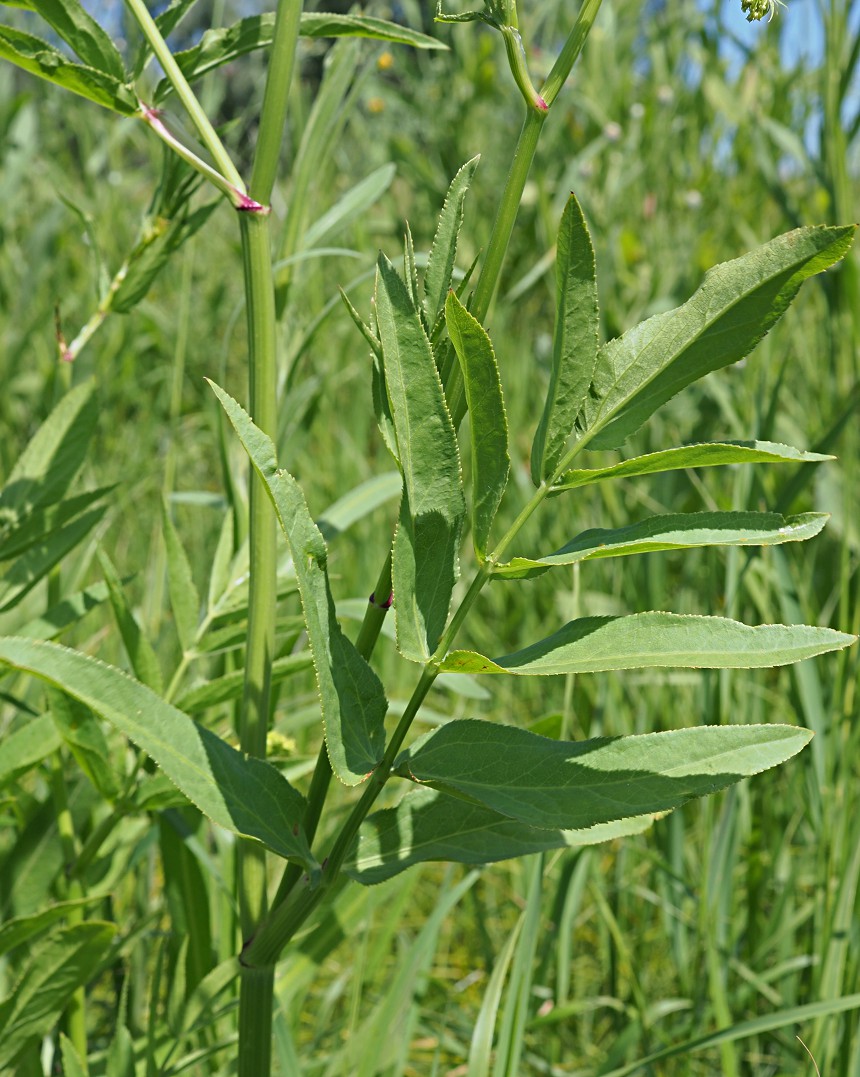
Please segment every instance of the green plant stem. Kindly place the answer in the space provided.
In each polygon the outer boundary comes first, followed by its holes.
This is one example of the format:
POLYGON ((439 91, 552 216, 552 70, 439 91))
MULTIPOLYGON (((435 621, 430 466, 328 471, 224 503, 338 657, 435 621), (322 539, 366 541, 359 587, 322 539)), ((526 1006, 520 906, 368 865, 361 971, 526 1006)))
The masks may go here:
POLYGON ((497 284, 521 201, 526 182, 534 157, 540 135, 547 113, 529 108, 518 140, 475 291, 470 310, 480 323, 486 318, 497 284))
POLYGON ((255 969, 243 968, 242 973, 239 1007, 239 1073, 255 1077, 267 1077, 271 1069, 273 1007, 274 987, 274 967, 269 967, 255 969))
POLYGON ((549 111, 568 77, 599 11, 602 0, 585 0, 575 24, 537 97, 546 105, 546 110, 530 106, 520 134, 470 308, 471 313, 482 323, 485 319, 495 291, 542 128, 549 111))
POLYGON ((255 200, 265 205, 269 204, 278 166, 287 114, 289 91, 293 75, 302 8, 302 0, 279 0, 259 127, 259 134, 248 193, 255 200))
POLYGON ((204 144, 211 154, 222 176, 244 195, 246 191, 243 181, 224 146, 173 56, 143 0, 125 0, 128 7, 181 102, 185 108, 204 144))
MULTIPOLYGON (((271 703, 271 669, 276 647, 277 564, 276 517, 264 484, 252 469, 250 480, 249 529, 249 607, 244 689, 240 723, 241 750, 265 758, 271 703)), ((249 411, 256 425, 273 439, 277 439, 276 316, 269 213, 245 212, 240 214, 249 351, 249 411)), ((285 121, 302 5, 300 0, 279 0, 251 183, 253 202, 268 203, 276 174, 285 121)), ((267 1077, 270 1072, 274 989, 274 968, 243 969, 240 984, 238 1077, 267 1077)), ((258 843, 247 841, 238 846, 240 921, 243 940, 252 937, 268 908, 265 852, 258 843)))
MULTIPOLYGON (((388 612, 392 583, 392 559, 390 551, 370 598, 355 645, 359 653, 366 659, 370 658, 388 612)), ((326 745, 324 740, 319 751, 308 794, 308 802, 303 821, 303 828, 309 844, 313 843, 324 806, 332 775, 331 765, 326 745)), ((302 867, 297 864, 289 864, 284 872, 277 892, 272 904, 273 909, 277 908, 286 898, 302 875, 302 867)))
POLYGON ((243 964, 253 967, 264 967, 274 964, 287 944, 298 929, 325 898, 337 880, 341 868, 356 838, 361 825, 389 779, 395 759, 427 693, 438 675, 440 665, 462 623, 490 576, 490 565, 484 564, 477 572, 466 595, 448 626, 434 654, 424 666, 418 683, 386 748, 383 758, 369 779, 362 795, 351 811, 323 865, 320 884, 312 887, 309 880, 303 890, 294 890, 287 899, 273 911, 242 955, 243 964))
MULTIPOLYGON (((271 696, 271 667, 275 651, 276 578, 276 522, 274 512, 262 481, 252 472, 250 487, 249 527, 249 608, 244 689, 240 720, 239 738, 242 750, 258 757, 265 757, 271 696)), ((251 415, 260 429, 273 437, 276 427, 276 343, 273 282, 272 278, 268 218, 259 214, 241 214, 241 225, 249 347, 249 394, 251 415)), ((265 853, 259 843, 248 841, 240 845, 240 918, 243 937, 251 933, 266 909, 265 853)))
MULTIPOLYGON (((243 961, 252 966, 276 962, 284 946, 325 895, 326 890, 332 884, 362 822, 390 776, 391 765, 422 700, 436 676, 436 669, 473 603, 490 576, 492 566, 548 493, 551 484, 545 483, 537 490, 487 563, 478 571, 466 596, 451 621, 436 654, 427 665, 380 764, 343 827, 325 864, 321 885, 298 893, 294 889, 302 875, 300 866, 287 866, 273 904, 271 915, 243 953, 243 961)), ((530 103, 516 147, 471 305, 471 313, 483 322, 493 298, 547 111, 530 103)), ((548 106, 554 101, 567 78, 599 10, 601 0, 586 1, 539 97, 548 106)), ((304 826, 309 840, 315 835, 330 783, 331 769, 324 743, 320 750, 309 792, 304 826)), ((356 644, 363 657, 370 658, 386 612, 370 602, 356 644)), ((459 364, 452 364, 445 388, 457 426, 464 414, 462 384, 458 384, 459 364)), ((391 558, 389 553, 374 594, 378 596, 391 586, 391 558)), ((568 454, 565 467, 583 446, 585 441, 568 454)))
POLYGON ((550 108, 567 80, 598 14, 602 0, 584 0, 576 21, 546 80, 540 90, 540 95, 550 108))

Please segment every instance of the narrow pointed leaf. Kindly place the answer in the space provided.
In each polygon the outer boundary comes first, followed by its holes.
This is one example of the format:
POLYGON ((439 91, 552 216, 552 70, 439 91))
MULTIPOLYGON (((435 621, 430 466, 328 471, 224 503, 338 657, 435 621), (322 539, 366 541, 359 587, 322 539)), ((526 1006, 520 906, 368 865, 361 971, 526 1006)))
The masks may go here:
POLYGON ((52 639, 59 635, 67 628, 81 620, 88 613, 102 604, 108 597, 108 590, 105 584, 101 582, 67 597, 41 615, 29 621, 18 630, 18 636, 45 640, 52 639))
POLYGON ((693 728, 635 736, 593 739, 576 742, 557 741, 518 728, 485 721, 455 720, 417 740, 395 763, 399 774, 470 799, 520 822, 540 828, 582 829, 620 819, 672 810, 692 798, 708 794, 781 763, 800 751, 812 737, 810 730, 774 725, 693 728))
POLYGON ((81 702, 115 726, 152 757, 166 775, 213 822, 233 832, 257 839, 280 856, 314 864, 300 827, 305 800, 272 765, 253 757, 246 757, 122 671, 83 654, 52 643, 7 637, 0 639, 0 662, 38 677, 81 702))
POLYGON ((531 476, 536 486, 553 475, 586 397, 595 371, 598 345, 598 310, 594 252, 584 216, 575 196, 571 194, 564 211, 558 235, 556 269, 556 312, 550 380, 543 412, 533 443, 531 457, 531 476))
POLYGON ((808 513, 787 517, 772 513, 736 512, 707 512, 658 516, 617 529, 592 529, 582 533, 555 553, 536 558, 516 557, 494 569, 493 575, 502 578, 526 578, 540 574, 553 566, 573 564, 588 560, 705 546, 765 546, 809 539, 820 532, 829 518, 828 514, 808 513))
POLYGON ((73 900, 51 905, 33 914, 20 916, 7 920, 0 927, 0 957, 5 955, 16 948, 40 936, 70 915, 103 898, 97 895, 82 899, 73 900))
MULTIPOLYGON (((20 775, 38 764, 52 752, 59 748, 61 743, 59 735, 49 715, 42 715, 22 725, 13 732, 3 734, 0 755, 0 788, 20 775)), ((0 945, 0 955, 4 951, 0 945)))
POLYGON ((89 381, 67 392, 30 441, 11 471, 0 494, 0 529, 12 528, 38 508, 51 506, 60 500, 82 465, 90 439, 98 418, 98 405, 93 393, 94 383, 89 381))
POLYGON ((415 864, 427 861, 450 861, 467 864, 485 864, 547 850, 596 844, 643 831, 652 823, 651 817, 624 820, 580 830, 542 829, 525 825, 481 805, 429 789, 420 789, 406 795, 396 807, 372 813, 362 825, 356 846, 344 869, 345 873, 362 884, 372 885, 394 876, 415 864))
POLYGON ((399 472, 392 471, 375 476, 358 485, 327 508, 317 520, 317 524, 326 541, 331 541, 349 529, 353 524, 402 493, 402 477, 399 472))
POLYGON ((79 0, 29 0, 29 6, 41 16, 74 51, 84 64, 121 82, 126 79, 122 58, 111 38, 100 25, 89 14, 79 0))
POLYGON ((303 12, 299 31, 303 36, 316 37, 335 37, 348 36, 365 37, 426 50, 447 50, 447 46, 437 39, 395 22, 370 16, 354 14, 339 14, 320 12, 303 12))
MULTIPOLYGON (((250 52, 270 46, 273 39, 275 20, 274 12, 245 17, 229 27, 208 29, 203 35, 199 43, 192 48, 176 53, 175 58, 186 78, 192 81, 250 52)), ((361 37, 374 39, 421 49, 447 49, 443 43, 419 32, 390 21, 369 16, 346 14, 342 15, 317 12, 302 12, 299 34, 309 37, 361 37)), ((155 97, 160 100, 173 89, 165 78, 157 87, 155 97)))
MULTIPOLYGON (((201 712, 214 705, 241 698, 244 687, 244 669, 237 669, 205 683, 191 688, 177 700, 177 706, 187 713, 201 712)), ((270 675, 272 685, 279 684, 292 675, 313 668, 313 660, 310 652, 303 651, 298 653, 284 656, 273 661, 270 675)))
POLYGON ((442 314, 448 290, 451 286, 458 239, 464 215, 464 201, 481 156, 476 156, 468 161, 460 168, 449 186, 437 226, 430 252, 424 278, 424 306, 428 325, 434 329, 442 314))
POLYGON ((15 1062, 24 1049, 50 1032, 68 1005, 74 992, 85 985, 96 973, 107 954, 118 931, 116 925, 102 921, 91 921, 56 929, 47 940, 43 940, 28 956, 23 973, 18 980, 13 994, 0 1004, 0 1073, 16 1073, 15 1062))
MULTIPOLYGON (((418 295, 418 279, 415 259, 414 244, 411 230, 407 221, 404 242, 404 279, 411 302, 420 315, 418 295)), ((422 322, 426 331, 426 324, 422 317, 422 322)))
POLYGON ((521 675, 539 675, 597 672, 622 669, 664 667, 699 668, 757 668, 785 665, 851 645, 857 637, 829 629, 800 625, 766 625, 753 627, 719 617, 650 612, 618 617, 591 617, 572 621, 551 636, 520 651, 492 660, 471 651, 452 651, 441 664, 441 670, 470 673, 507 673, 521 675))
POLYGON ((380 199, 390 186, 396 174, 396 165, 390 162, 379 167, 343 194, 336 203, 309 227, 303 238, 303 246, 308 247, 317 246, 325 239, 364 213, 380 199))
POLYGON ((65 526, 47 534, 42 542, 30 548, 15 561, 0 582, 0 613, 17 605, 33 587, 46 577, 53 567, 59 563, 69 552, 79 545, 96 524, 102 520, 108 507, 103 505, 81 515, 65 526))
POLYGON ((30 73, 64 88, 93 102, 123 115, 134 115, 138 110, 137 100, 132 90, 120 80, 102 71, 70 61, 67 57, 43 40, 28 33, 5 26, 0 26, 0 59, 5 59, 30 73))
POLYGON ((449 335, 461 365, 470 418, 470 434, 472 454, 472 498, 471 505, 473 542, 479 560, 485 559, 490 530, 506 486, 510 470, 507 423, 499 373, 491 342, 485 330, 451 291, 445 304, 445 315, 449 335))
POLYGON ((458 572, 458 552, 465 507, 456 437, 428 339, 406 289, 390 262, 380 255, 377 274, 376 307, 384 360, 385 379, 404 481, 404 491, 393 555, 393 575, 398 646, 403 656, 422 663, 435 649, 447 620, 453 588, 458 572))
POLYGON ((318 683, 327 748, 333 770, 345 784, 356 785, 363 781, 381 760, 385 744, 384 716, 387 710, 387 702, 380 680, 342 631, 337 621, 326 569, 327 550, 323 537, 310 515, 300 487, 288 473, 277 469, 274 447, 270 439, 258 429, 240 406, 215 384, 210 382, 258 473, 266 485, 291 551, 303 607, 318 683))
POLYGON ((64 1033, 60 1033, 60 1054, 62 1062, 62 1070, 64 1077, 88 1077, 86 1069, 72 1042, 64 1033))
POLYGON ((764 246, 733 261, 716 266, 708 272, 701 287, 687 303, 676 309, 651 318, 601 347, 590 393, 580 430, 590 436, 590 449, 618 448, 655 410, 679 391, 710 372, 732 364, 748 355, 789 306, 804 280, 842 258, 852 243, 854 226, 801 228, 780 236, 764 246))
POLYGON ((764 441, 705 443, 686 445, 641 456, 598 469, 572 470, 564 473, 553 487, 553 491, 569 490, 615 478, 625 478, 684 469, 748 463, 816 463, 835 459, 831 456, 798 450, 788 446, 764 441))
POLYGON ((114 802, 121 792, 116 766, 111 763, 109 746, 101 726, 92 711, 81 702, 49 686, 46 692, 52 718, 60 735, 83 771, 102 797, 109 802, 114 802))
POLYGON ((201 605, 199 597, 193 578, 190 562, 166 504, 162 504, 162 520, 167 559, 169 596, 179 642, 184 652, 191 651, 195 642, 200 615, 201 605))
POLYGON ((108 588, 111 605, 135 677, 159 695, 162 691, 162 672, 157 655, 149 639, 140 626, 130 606, 119 576, 113 563, 104 551, 98 550, 99 563, 108 588))
POLYGON ((0 562, 17 557, 38 545, 45 543, 49 536, 77 517, 84 511, 99 501, 115 487, 111 486, 99 488, 71 497, 52 505, 37 509, 28 515, 10 532, 6 532, 0 542, 0 562))

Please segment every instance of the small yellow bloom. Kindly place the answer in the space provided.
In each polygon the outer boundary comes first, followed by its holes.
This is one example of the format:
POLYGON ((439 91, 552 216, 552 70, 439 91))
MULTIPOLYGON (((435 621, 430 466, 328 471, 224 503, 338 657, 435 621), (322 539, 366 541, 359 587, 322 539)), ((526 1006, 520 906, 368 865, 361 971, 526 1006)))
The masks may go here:
POLYGON ((385 107, 385 103, 383 99, 377 96, 368 99, 367 104, 368 111, 374 114, 378 114, 384 111, 385 107))
POLYGON ((392 53, 386 50, 379 57, 377 61, 377 66, 380 71, 386 71, 391 69, 394 65, 394 59, 392 53))

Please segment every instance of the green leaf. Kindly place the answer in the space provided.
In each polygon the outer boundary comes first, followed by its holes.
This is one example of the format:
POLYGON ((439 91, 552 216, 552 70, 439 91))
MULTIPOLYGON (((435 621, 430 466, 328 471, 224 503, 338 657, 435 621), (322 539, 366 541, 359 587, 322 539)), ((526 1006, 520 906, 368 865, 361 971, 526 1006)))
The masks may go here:
POLYGON ((448 189, 433 240, 424 277, 424 305, 427 321, 432 333, 442 316, 448 290, 451 285, 458 239, 464 215, 464 201, 480 158, 479 154, 466 162, 458 171, 448 189))
POLYGON ((224 515, 215 552, 211 566, 207 597, 207 608, 210 612, 214 611, 220 599, 228 587, 230 580, 230 568, 234 553, 234 513, 229 509, 224 515))
POLYGON ((352 524, 363 518, 380 506, 400 495, 402 491, 402 478, 399 472, 387 472, 368 479, 350 491, 325 510, 316 522, 327 543, 350 528, 352 524))
MULTIPOLYGON (((177 701, 177 706, 187 713, 198 712, 220 703, 241 698, 244 687, 244 669, 238 669, 188 690, 177 701)), ((313 667, 313 659, 310 652, 302 652, 275 659, 271 667, 271 685, 279 684, 292 675, 313 667)))
POLYGON ((539 828, 586 829, 597 824, 672 810, 693 798, 703 796, 784 762, 803 748, 813 736, 808 730, 776 725, 691 728, 643 735, 568 742, 549 739, 516 727, 475 720, 454 720, 414 742, 394 763, 398 774, 468 799, 525 824, 539 828))
POLYGON ((472 529, 473 541, 478 558, 483 561, 486 555, 490 530, 506 486, 510 470, 507 423, 499 373, 491 342, 485 330, 451 291, 445 305, 445 317, 449 335, 461 364, 470 418, 470 433, 472 456, 472 529))
POLYGON ((0 956, 4 955, 39 935, 43 935, 47 930, 54 927, 59 921, 64 920, 72 913, 103 899, 100 895, 83 899, 54 904, 34 914, 12 918, 0 925, 0 956))
POLYGON ((48 1034, 59 1019, 75 991, 86 984, 96 972, 110 948, 117 930, 114 924, 98 921, 90 921, 56 930, 31 953, 12 995, 0 1003, 0 1072, 15 1073, 14 1064, 20 1053, 31 1043, 48 1034))
MULTIPOLYGON (((274 12, 245 17, 229 27, 208 29, 203 35, 199 43, 192 48, 176 53, 175 58, 186 78, 192 81, 244 55, 272 44, 275 20, 274 12)), ((374 39, 421 49, 444 49, 448 47, 436 39, 387 20, 361 15, 344 15, 303 12, 301 16, 300 35, 310 37, 361 37, 374 39)), ((155 95, 156 100, 164 99, 172 88, 165 78, 158 85, 155 95)))
POLYGON ((60 1034, 60 1052, 62 1063, 62 1070, 64 1077, 88 1077, 87 1071, 71 1040, 62 1032, 60 1034))
POLYGON ((593 449, 616 448, 656 410, 682 389, 707 374, 746 357, 784 312, 805 280, 842 258, 851 245, 855 226, 802 228, 785 234, 749 254, 712 268, 693 297, 682 307, 650 318, 600 349, 591 390, 579 427, 593 449))
POLYGON ((24 723, 12 733, 7 733, 2 736, 0 755, 0 787, 9 782, 38 764, 60 746, 60 738, 49 715, 42 715, 24 723))
POLYGON ((214 200, 190 212, 186 204, 172 220, 161 217, 149 222, 143 234, 131 252, 120 276, 118 286, 107 296, 107 309, 115 313, 127 313, 145 298, 155 280, 176 250, 204 226, 219 203, 214 200))
POLYGON ((364 15, 315 12, 302 12, 300 32, 303 36, 316 37, 364 37, 425 50, 447 50, 447 46, 439 40, 397 23, 382 19, 364 15))
POLYGON ((342 631, 337 621, 326 569, 327 550, 323 537, 311 518, 301 488, 287 472, 278 470, 274 447, 270 438, 258 429, 244 410, 218 386, 210 382, 258 473, 268 490, 291 551, 303 607, 319 690, 327 748, 334 772, 346 785, 355 785, 365 780, 381 759, 385 744, 384 716, 387 710, 387 702, 380 680, 342 631))
POLYGON ((120 80, 99 70, 72 62, 60 52, 41 39, 25 32, 0 25, 0 57, 37 76, 122 115, 135 115, 138 110, 138 102, 132 90, 120 80))
POLYGON ((194 583, 190 563, 181 540, 172 520, 168 506, 163 503, 162 513, 164 536, 167 558, 169 596, 177 633, 183 652, 188 653, 193 649, 196 638, 199 621, 201 605, 198 593, 194 583))
POLYGON ((304 798, 270 765, 257 758, 244 756, 144 686, 114 667, 56 644, 6 637, 0 639, 0 662, 35 676, 79 700, 126 735, 151 756, 169 778, 213 822, 233 832, 257 839, 281 856, 314 865, 300 825, 304 810, 304 798))
POLYGON ((122 83, 126 77, 122 58, 111 38, 89 14, 78 0, 29 0, 28 6, 39 14, 74 51, 84 64, 122 83))
POLYGON ((107 510, 107 506, 100 506, 74 519, 65 526, 46 535, 43 542, 30 548, 13 563, 0 582, 0 613, 13 608, 72 550, 81 542, 97 523, 102 520, 107 510))
POLYGON ((705 546, 765 546, 809 539, 820 532, 829 518, 828 514, 808 513, 787 517, 772 513, 738 512, 705 512, 657 516, 617 529, 592 529, 585 531, 554 553, 538 558, 516 557, 492 570, 494 577, 512 579, 533 577, 554 566, 569 565, 588 560, 705 546))
POLYGON ((524 825, 482 806, 429 789, 421 789, 407 794, 396 807, 372 813, 362 825, 356 846, 343 870, 348 876, 365 885, 377 884, 418 863, 438 860, 469 864, 485 864, 551 849, 589 845, 640 832, 652 824, 652 818, 629 819, 597 826, 584 830, 547 830, 524 825))
POLYGON ((759 463, 819 463, 835 457, 798 450, 788 446, 764 441, 733 442, 692 444, 648 454, 597 469, 573 470, 564 473, 552 488, 554 492, 573 489, 615 478, 625 478, 684 469, 734 464, 759 463))
POLYGON ((120 781, 111 764, 109 747, 103 731, 92 711, 78 700, 50 687, 46 691, 52 718, 59 732, 78 764, 102 797, 109 802, 115 802, 121 791, 120 781))
POLYGON ((759 668, 788 664, 851 645, 857 637, 832 630, 802 625, 768 625, 753 627, 719 617, 650 612, 618 617, 591 617, 572 621, 550 636, 518 652, 492 660, 472 651, 451 651, 439 669, 455 672, 541 675, 596 672, 636 668, 669 667, 696 668, 759 668))
POLYGON ((93 394, 94 382, 90 380, 69 391, 56 406, 28 444, 11 471, 0 494, 0 529, 17 527, 34 510, 57 503, 68 488, 81 466, 98 417, 98 404, 93 394))
POLYGON ((458 552, 465 507, 456 437, 426 333, 405 287, 390 262, 381 254, 377 265, 376 308, 384 361, 386 388, 397 439, 398 454, 404 479, 404 491, 393 553, 393 575, 398 646, 403 656, 423 663, 435 649, 447 620, 453 588, 458 572, 458 552))
POLYGON ((0 562, 17 557, 45 541, 50 535, 101 499, 115 487, 110 486, 95 489, 34 511, 22 519, 19 525, 4 535, 0 549, 0 562))
POLYGON ((18 636, 45 640, 55 638, 67 628, 81 620, 87 613, 101 605, 108 597, 108 590, 105 584, 101 582, 67 597, 40 616, 29 621, 18 630, 18 636))
POLYGON ((594 251, 584 216, 575 196, 571 194, 564 210, 557 240, 556 275, 556 312, 550 381, 542 416, 535 435, 531 455, 531 476, 536 487, 554 474, 585 399, 595 371, 598 343, 598 306, 594 251))
POLYGON ((340 197, 336 203, 310 226, 303 238, 303 246, 310 247, 319 245, 323 240, 365 212, 378 201, 390 186, 396 173, 396 165, 390 162, 381 166, 356 184, 340 197))
POLYGON ((415 259, 414 244, 412 234, 408 223, 406 221, 404 243, 404 270, 403 277, 412 305, 418 312, 426 331, 427 326, 422 316, 422 311, 419 306, 417 269, 415 259))
POLYGON ((161 666, 152 644, 138 623, 129 604, 119 576, 111 560, 103 550, 97 550, 97 557, 108 588, 110 601, 131 666, 136 678, 160 696, 163 687, 161 666))

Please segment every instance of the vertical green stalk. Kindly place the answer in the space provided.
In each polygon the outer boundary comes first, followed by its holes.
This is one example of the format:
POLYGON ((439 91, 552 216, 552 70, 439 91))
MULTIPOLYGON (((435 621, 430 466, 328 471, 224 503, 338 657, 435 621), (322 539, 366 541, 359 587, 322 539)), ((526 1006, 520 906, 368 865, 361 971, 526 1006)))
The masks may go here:
MULTIPOLYGON (((249 615, 243 702, 239 729, 241 750, 264 758, 271 703, 271 666, 275 655, 276 583, 276 518, 263 483, 252 469, 250 483, 249 532, 249 615)), ((246 211, 240 214, 249 348, 249 410, 259 428, 274 439, 277 431, 276 370, 276 317, 269 214, 267 209, 260 212, 246 211)), ((294 66, 302 0, 279 0, 249 195, 257 204, 268 206, 276 175, 294 66)), ((268 1077, 271 1066, 272 1019, 274 995, 274 964, 259 968, 243 968, 240 988, 238 1077, 268 1077)), ((244 940, 251 938, 267 910, 267 885, 265 853, 258 843, 242 842, 239 848, 238 867, 241 931, 244 940)))
MULTIPOLYGON (((250 486, 249 533, 249 610, 244 687, 239 734, 241 749, 252 755, 265 757, 271 695, 271 668, 275 647, 276 564, 276 518, 262 481, 252 471, 250 486)), ((267 215, 246 212, 241 218, 241 225, 249 346, 249 391, 250 413, 260 429, 273 437, 276 427, 276 344, 274 298, 267 215)), ((247 938, 266 910, 265 854, 260 843, 248 841, 240 845, 240 920, 243 937, 247 938)))
MULTIPOLYGON (((540 135, 549 107, 557 96, 582 48, 603 0, 585 0, 576 22, 540 94, 541 108, 528 105, 526 117, 515 151, 470 309, 479 321, 484 321, 495 291, 540 135)), ((285 871, 264 929, 266 937, 262 942, 256 941, 245 956, 249 962, 276 960, 287 940, 322 897, 321 892, 290 895, 302 872, 291 865, 285 871)), ((387 608, 379 605, 390 587, 392 562, 389 555, 374 593, 380 601, 369 604, 357 642, 358 651, 366 658, 371 656, 387 608)), ((344 836, 354 823, 355 832, 387 779, 389 750, 375 775, 382 780, 370 784, 342 830, 328 860, 329 875, 333 878, 339 866, 336 853, 342 861, 348 849, 344 836)), ((331 776, 330 765, 324 743, 320 751, 312 780, 305 826, 310 841, 313 837, 323 808, 331 776)), ((466 412, 459 364, 452 361, 445 389, 456 425, 466 412)), ((445 641, 452 639, 475 598, 488 577, 482 570, 474 580, 468 596, 455 615, 444 637, 445 641)), ((509 542, 549 490, 545 484, 535 495, 503 542, 509 542)), ((396 752, 411 723, 408 707, 388 747, 396 752)), ((423 688, 428 672, 426 668, 416 692, 423 688)), ((427 691, 435 676, 434 671, 423 690, 427 691)), ((259 197, 252 188, 251 196, 259 197)))

